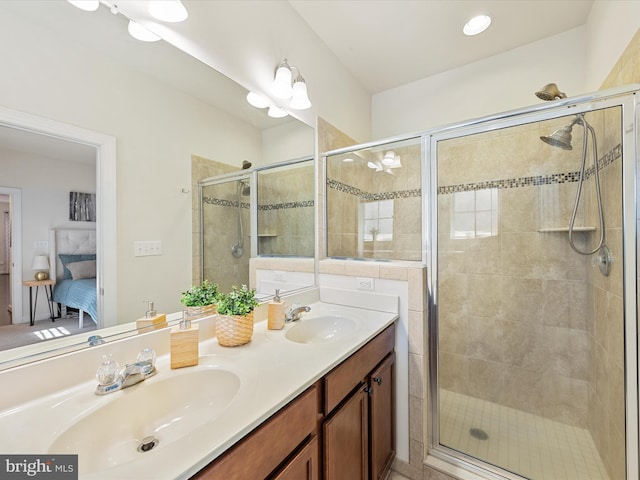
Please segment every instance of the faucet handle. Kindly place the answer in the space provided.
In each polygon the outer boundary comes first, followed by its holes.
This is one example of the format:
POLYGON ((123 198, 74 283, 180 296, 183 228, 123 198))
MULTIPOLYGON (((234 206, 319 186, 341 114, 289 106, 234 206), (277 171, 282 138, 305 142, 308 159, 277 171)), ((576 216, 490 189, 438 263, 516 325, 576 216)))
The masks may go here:
POLYGON ((137 362, 149 362, 152 366, 155 365, 156 359, 156 351, 151 348, 145 348, 139 352, 137 356, 137 362))
POLYGON ((100 366, 96 372, 96 378, 100 385, 110 385, 116 382, 118 378, 120 370, 120 366, 116 361, 112 360, 110 355, 103 355, 103 360, 100 366))

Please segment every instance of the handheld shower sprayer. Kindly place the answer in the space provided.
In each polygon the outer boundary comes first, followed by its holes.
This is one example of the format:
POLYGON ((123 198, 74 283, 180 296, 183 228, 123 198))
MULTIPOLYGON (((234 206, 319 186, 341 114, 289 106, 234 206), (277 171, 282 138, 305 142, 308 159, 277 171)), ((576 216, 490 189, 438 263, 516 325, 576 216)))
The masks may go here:
MULTIPOLYGON (((237 212, 237 242, 232 246, 231 251, 234 258, 241 258, 244 253, 244 231, 242 219, 242 196, 250 196, 250 184, 245 182, 244 180, 238 180, 236 192, 237 212)), ((246 160, 242 162, 241 170, 246 170, 252 167, 252 163, 246 160)))

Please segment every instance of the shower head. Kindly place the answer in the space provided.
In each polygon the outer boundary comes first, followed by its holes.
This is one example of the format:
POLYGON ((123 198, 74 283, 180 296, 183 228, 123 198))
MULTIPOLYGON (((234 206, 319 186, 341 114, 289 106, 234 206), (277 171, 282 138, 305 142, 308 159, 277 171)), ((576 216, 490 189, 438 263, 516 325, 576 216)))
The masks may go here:
POLYGON ((552 146, 561 148, 565 150, 572 150, 572 144, 571 146, 572 136, 572 124, 555 131, 552 134, 539 137, 542 141, 552 146))
POLYGON ((552 101, 558 99, 566 98, 567 97, 565 93, 560 91, 555 83, 551 83, 546 85, 539 91, 535 92, 535 95, 539 98, 546 101, 552 101))
POLYGON ((245 159, 242 163, 242 165, 241 170, 245 170, 251 168, 252 164, 252 163, 246 160, 245 159))

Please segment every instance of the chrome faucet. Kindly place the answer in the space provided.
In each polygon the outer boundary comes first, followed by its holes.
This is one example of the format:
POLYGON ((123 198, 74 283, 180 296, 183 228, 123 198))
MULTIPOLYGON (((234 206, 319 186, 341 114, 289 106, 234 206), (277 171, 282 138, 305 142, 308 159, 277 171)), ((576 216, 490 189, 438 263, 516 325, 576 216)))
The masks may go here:
POLYGON ((116 362, 105 356, 101 365, 97 371, 96 376, 99 382, 95 392, 98 395, 103 395, 127 388, 143 381, 157 373, 155 365, 155 351, 148 349, 144 349, 138 356, 137 361, 131 364, 127 364, 121 373, 118 373, 119 366, 116 362))
POLYGON ((297 307, 293 306, 295 307, 286 311, 285 318, 285 323, 291 323, 300 320, 303 313, 308 312, 312 309, 308 306, 301 306, 297 307))

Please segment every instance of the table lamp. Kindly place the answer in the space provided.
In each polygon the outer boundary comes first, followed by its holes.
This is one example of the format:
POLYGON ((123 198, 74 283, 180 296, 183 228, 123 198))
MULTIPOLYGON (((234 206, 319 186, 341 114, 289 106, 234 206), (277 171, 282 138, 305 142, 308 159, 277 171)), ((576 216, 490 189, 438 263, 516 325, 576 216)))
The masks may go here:
POLYGON ((45 255, 35 255, 33 262, 32 269, 36 271, 35 275, 35 279, 39 281, 47 280, 49 276, 49 266, 48 257, 45 255))

